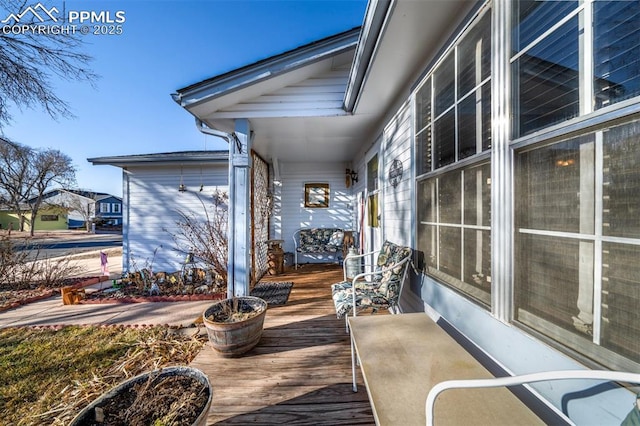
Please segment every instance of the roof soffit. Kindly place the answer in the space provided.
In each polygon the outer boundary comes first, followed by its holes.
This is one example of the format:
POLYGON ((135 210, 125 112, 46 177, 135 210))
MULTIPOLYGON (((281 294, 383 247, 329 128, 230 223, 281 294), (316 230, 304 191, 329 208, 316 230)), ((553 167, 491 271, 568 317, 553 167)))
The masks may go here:
MULTIPOLYGON (((315 97, 330 96, 335 99, 335 93, 340 93, 338 105, 333 105, 334 110, 331 114, 343 114, 342 101, 346 87, 349 68, 353 57, 354 48, 333 57, 327 58, 322 60, 243 88, 209 100, 201 103, 186 107, 190 112, 205 122, 216 119, 227 118, 242 118, 280 116, 287 116, 291 111, 286 109, 287 103, 305 99, 310 100, 315 97), (268 113, 268 104, 277 107, 268 113), (275 112, 280 109, 281 113, 275 112)), ((304 115, 299 105, 293 108, 300 115, 304 115)))
MULTIPOLYGON (((334 65, 334 58, 340 58, 341 53, 355 50, 360 28, 355 28, 342 33, 267 59, 178 90, 173 96, 174 100, 186 109, 191 111, 195 106, 204 102, 209 103, 216 98, 227 97, 233 92, 246 88, 251 88, 255 91, 259 84, 293 72, 301 69, 308 68, 317 62, 322 62, 330 66, 334 65)), ((296 78, 303 79, 305 75, 314 70, 310 68, 307 73, 303 72, 296 78)), ((251 92, 252 97, 258 96, 255 92, 251 92)))

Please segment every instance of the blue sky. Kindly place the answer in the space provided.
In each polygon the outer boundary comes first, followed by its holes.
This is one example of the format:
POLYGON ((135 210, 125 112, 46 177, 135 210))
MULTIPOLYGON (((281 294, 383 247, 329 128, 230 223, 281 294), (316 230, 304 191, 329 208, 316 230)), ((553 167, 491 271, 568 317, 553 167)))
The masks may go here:
MULTIPOLYGON (((76 118, 54 120, 42 111, 12 109, 13 121, 1 130, 3 135, 15 141, 35 148, 48 147, 59 149, 71 157, 77 169, 78 186, 84 189, 122 195, 121 169, 111 166, 93 166, 85 159, 105 156, 208 149, 227 149, 226 143, 203 135, 196 130, 193 117, 172 101, 170 94, 177 89, 317 40, 362 25, 367 0, 110 0, 66 0, 66 11, 75 10, 125 12, 126 20, 122 25, 123 35, 85 35, 84 51, 94 57, 93 70, 101 76, 94 88, 89 85, 55 80, 58 94, 69 103, 76 118)), ((42 1, 44 5, 61 7, 62 1, 42 1)))

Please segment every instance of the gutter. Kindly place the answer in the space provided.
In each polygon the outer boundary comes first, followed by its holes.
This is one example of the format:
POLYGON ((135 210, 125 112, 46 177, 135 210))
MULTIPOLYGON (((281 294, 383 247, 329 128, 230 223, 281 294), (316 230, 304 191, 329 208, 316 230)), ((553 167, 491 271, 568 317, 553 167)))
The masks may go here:
POLYGON ((353 113, 360 97, 366 77, 379 41, 381 37, 383 28, 395 4, 395 0, 370 0, 368 4, 362 29, 358 42, 345 93, 343 104, 345 111, 353 113))

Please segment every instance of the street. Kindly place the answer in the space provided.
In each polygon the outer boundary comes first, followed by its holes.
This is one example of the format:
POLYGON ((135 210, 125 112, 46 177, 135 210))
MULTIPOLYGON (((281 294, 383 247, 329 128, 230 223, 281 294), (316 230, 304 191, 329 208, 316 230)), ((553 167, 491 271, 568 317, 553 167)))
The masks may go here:
POLYGON ((38 253, 38 258, 50 258, 74 255, 86 252, 118 248, 122 246, 122 234, 92 234, 84 232, 70 231, 60 231, 56 232, 36 233, 33 239, 29 239, 26 235, 20 235, 16 232, 12 233, 11 237, 15 250, 31 250, 30 259, 38 253))

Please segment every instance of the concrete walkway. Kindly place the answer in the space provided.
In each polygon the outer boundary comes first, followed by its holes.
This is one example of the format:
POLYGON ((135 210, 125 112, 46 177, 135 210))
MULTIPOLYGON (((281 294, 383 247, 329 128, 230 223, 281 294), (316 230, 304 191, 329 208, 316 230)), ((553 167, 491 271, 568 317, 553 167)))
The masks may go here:
POLYGON ((207 307, 211 305, 213 301, 182 302, 107 303, 93 304, 63 305, 60 295, 45 300, 27 304, 11 310, 0 312, 0 328, 24 326, 94 325, 167 325, 175 327, 189 327, 198 319, 207 307))
MULTIPOLYGON (((61 295, 31 303, 0 313, 0 328, 23 326, 97 325, 167 325, 175 327, 187 327, 193 325, 200 317, 206 308, 212 304, 212 300, 191 302, 156 302, 134 303, 114 303, 63 305, 61 295)), ((101 268, 99 251, 92 253, 83 253, 72 261, 80 266, 81 276, 101 276, 101 268)), ((108 261, 109 265, 110 279, 120 278, 122 271, 122 253, 117 251, 109 251, 108 261)), ((86 288, 88 292, 110 285, 110 280, 86 288)))

